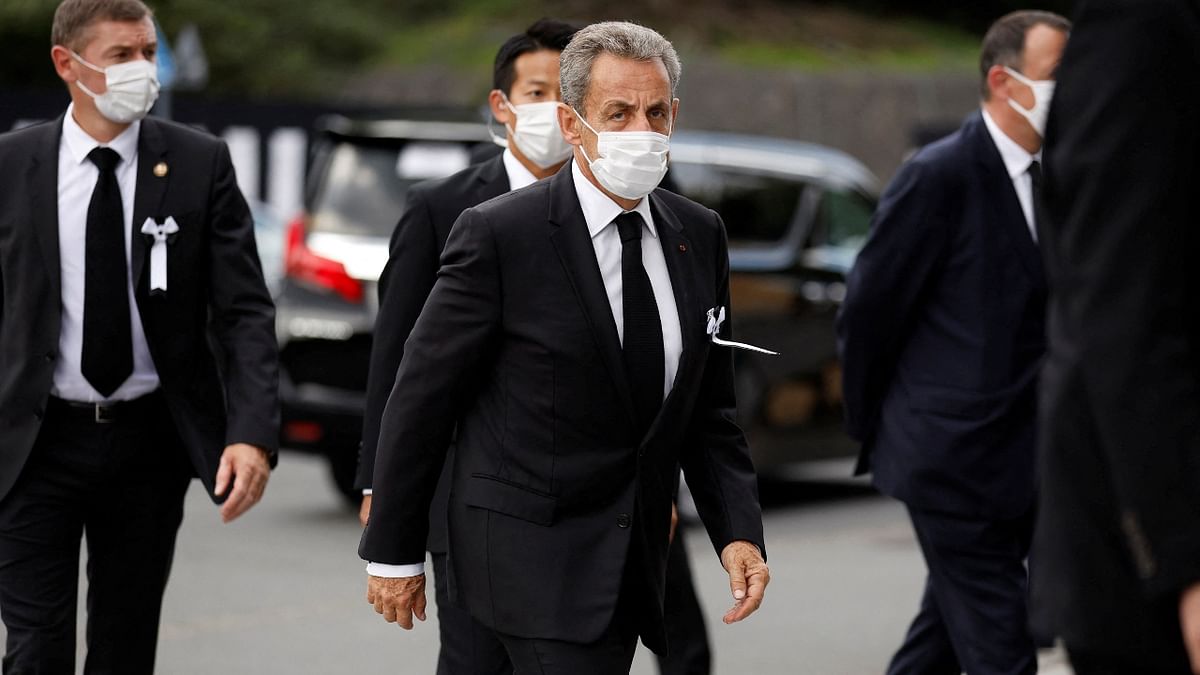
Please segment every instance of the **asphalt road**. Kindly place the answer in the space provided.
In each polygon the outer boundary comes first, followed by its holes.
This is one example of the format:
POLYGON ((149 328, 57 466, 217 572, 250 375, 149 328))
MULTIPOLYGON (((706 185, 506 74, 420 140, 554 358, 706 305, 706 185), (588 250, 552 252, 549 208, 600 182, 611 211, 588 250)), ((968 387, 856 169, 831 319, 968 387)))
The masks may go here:
MULTIPOLYGON (((329 486, 323 460, 286 452, 261 504, 237 522, 224 526, 197 483, 191 489, 173 575, 165 600, 157 672, 170 675, 311 674, 433 674, 437 655, 435 616, 409 633, 384 622, 365 601, 365 572, 355 552, 360 531, 356 518, 329 486)), ((778 483, 764 488, 765 524, 773 579, 763 609, 743 623, 725 627, 719 618, 731 603, 726 577, 702 530, 693 527, 688 543, 713 646, 716 673, 734 675, 863 675, 882 672, 916 609, 925 571, 903 510, 896 504, 854 484, 778 483)), ((1069 673, 1056 652, 1045 654, 1042 672, 1054 675, 1069 673)), ((655 674, 653 658, 642 648, 632 671, 637 675, 655 674)))

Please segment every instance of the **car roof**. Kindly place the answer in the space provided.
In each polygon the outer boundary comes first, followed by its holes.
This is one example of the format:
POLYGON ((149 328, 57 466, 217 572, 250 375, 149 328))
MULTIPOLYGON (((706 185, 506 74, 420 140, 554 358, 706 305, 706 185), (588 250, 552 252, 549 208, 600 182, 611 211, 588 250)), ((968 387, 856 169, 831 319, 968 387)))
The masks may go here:
POLYGON ((462 112, 451 112, 436 119, 354 119, 339 115, 332 115, 321 118, 316 125, 318 131, 350 139, 379 140, 406 139, 472 142, 491 140, 486 125, 477 121, 478 115, 464 120, 462 112))
MULTIPOLYGON (((849 154, 827 146, 783 138, 721 132, 678 130, 672 136, 672 157, 680 161, 751 169, 812 180, 859 190, 872 196, 878 196, 879 181, 867 167, 849 154)), ((482 142, 491 140, 487 125, 478 121, 478 111, 442 110, 422 113, 407 119, 354 119, 339 115, 323 117, 317 124, 318 131, 348 139, 379 140, 430 140, 468 142, 482 142)))
POLYGON ((827 146, 789 139, 732 133, 681 130, 673 133, 671 145, 672 158, 683 161, 756 169, 773 173, 800 177, 855 189, 877 197, 879 181, 867 167, 849 154, 827 146))

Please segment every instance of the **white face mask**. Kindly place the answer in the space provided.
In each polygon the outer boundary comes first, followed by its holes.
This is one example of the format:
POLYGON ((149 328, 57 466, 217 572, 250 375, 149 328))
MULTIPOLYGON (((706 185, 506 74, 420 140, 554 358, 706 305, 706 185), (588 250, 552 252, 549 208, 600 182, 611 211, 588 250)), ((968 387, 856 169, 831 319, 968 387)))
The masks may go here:
POLYGON ((515 144, 523 155, 540 168, 545 169, 566 161, 571 155, 573 148, 563 137, 558 121, 557 112, 560 104, 556 101, 528 103, 513 106, 503 94, 505 104, 516 117, 515 126, 508 126, 508 140, 493 135, 493 140, 502 147, 509 147, 509 139, 515 144))
POLYGON ((80 89, 93 98, 100 114, 110 121, 119 124, 129 124, 146 116, 158 97, 159 89, 156 64, 146 60, 138 60, 115 64, 106 68, 101 68, 89 63, 73 51, 72 56, 81 64, 91 69, 104 74, 106 79, 106 91, 102 94, 96 94, 88 89, 80 80, 75 80, 80 89))
POLYGON ((1024 108, 1011 97, 1008 100, 1009 105, 1020 114, 1026 118, 1039 136, 1044 138, 1049 110, 1056 85, 1055 80, 1048 80, 1034 81, 1005 65, 1004 70, 1016 80, 1030 87, 1034 96, 1034 106, 1030 109, 1024 108))
POLYGON ((581 144, 580 148, 598 182, 610 192, 622 198, 634 200, 643 198, 657 187, 667 171, 671 136, 650 131, 596 132, 578 111, 574 111, 580 122, 597 136, 597 159, 589 159, 581 144))

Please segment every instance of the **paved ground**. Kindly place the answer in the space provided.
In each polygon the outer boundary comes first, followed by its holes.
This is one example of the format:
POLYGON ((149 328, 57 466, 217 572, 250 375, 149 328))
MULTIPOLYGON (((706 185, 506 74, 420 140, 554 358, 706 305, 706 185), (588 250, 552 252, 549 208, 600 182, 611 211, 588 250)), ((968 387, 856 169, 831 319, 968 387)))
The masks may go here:
MULTIPOLYGON (((262 504, 241 521, 225 527, 197 484, 191 490, 173 578, 165 602, 158 671, 167 675, 313 674, 433 674, 436 657, 435 618, 408 633, 383 622, 364 601, 365 576, 355 552, 360 528, 329 486, 321 460, 286 453, 262 504)), ((767 537, 774 578, 764 608, 747 622, 725 627, 718 619, 730 603, 725 575, 701 530, 694 530, 689 541, 701 596, 709 618, 718 675, 864 675, 882 672, 916 607, 925 571, 903 512, 897 505, 860 487, 798 483, 772 486, 765 491, 767 537)), ((633 669, 636 675, 654 674, 653 660, 643 649, 633 669)), ((1048 653, 1042 673, 1068 675, 1057 654, 1048 653)))

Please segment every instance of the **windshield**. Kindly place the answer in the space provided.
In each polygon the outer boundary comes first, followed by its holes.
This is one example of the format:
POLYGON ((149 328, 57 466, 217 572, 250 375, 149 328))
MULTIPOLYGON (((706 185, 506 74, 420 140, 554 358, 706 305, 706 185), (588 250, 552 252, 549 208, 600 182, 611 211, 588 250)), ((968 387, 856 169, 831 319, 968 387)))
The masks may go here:
POLYGON ((400 144, 369 144, 342 142, 333 149, 325 174, 311 210, 311 231, 373 237, 389 237, 404 209, 409 187, 423 180, 448 176, 468 166, 470 158, 467 146, 453 142, 415 142, 400 144))

